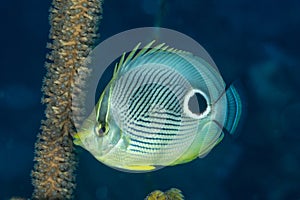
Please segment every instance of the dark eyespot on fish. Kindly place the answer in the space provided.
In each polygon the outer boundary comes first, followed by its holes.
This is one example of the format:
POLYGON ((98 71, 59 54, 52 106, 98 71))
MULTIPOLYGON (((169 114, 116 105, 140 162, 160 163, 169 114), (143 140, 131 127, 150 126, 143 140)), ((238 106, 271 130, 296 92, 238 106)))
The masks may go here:
POLYGON ((165 166, 170 166, 189 162, 198 157, 202 158, 208 154, 214 146, 218 144, 223 138, 223 128, 233 135, 240 119, 242 107, 240 96, 234 86, 230 86, 226 91, 226 86, 219 72, 202 58, 195 56, 189 52, 171 48, 164 44, 153 46, 154 41, 139 49, 140 43, 126 56, 125 52, 115 67, 113 76, 103 92, 94 110, 84 123, 80 131, 75 136, 74 143, 81 146, 92 153, 94 157, 104 164, 118 169, 137 172, 145 172, 155 170, 165 166))

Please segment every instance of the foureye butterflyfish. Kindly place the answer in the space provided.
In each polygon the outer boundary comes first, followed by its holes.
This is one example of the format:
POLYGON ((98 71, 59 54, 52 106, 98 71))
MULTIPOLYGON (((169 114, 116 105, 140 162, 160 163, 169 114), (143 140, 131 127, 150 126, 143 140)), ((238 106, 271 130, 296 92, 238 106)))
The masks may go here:
POLYGON ((80 130, 75 136, 74 143, 81 146, 90 152, 97 160, 111 167, 126 171, 143 172, 155 170, 165 166, 170 166, 189 162, 198 157, 203 157, 209 153, 213 147, 222 140, 224 129, 233 135, 240 119, 242 106, 240 96, 235 87, 231 86, 227 88, 218 70, 203 59, 189 52, 171 48, 164 44, 154 45, 154 41, 140 49, 140 43, 128 54, 124 53, 116 65, 111 79, 102 93, 94 110, 84 122, 80 130))

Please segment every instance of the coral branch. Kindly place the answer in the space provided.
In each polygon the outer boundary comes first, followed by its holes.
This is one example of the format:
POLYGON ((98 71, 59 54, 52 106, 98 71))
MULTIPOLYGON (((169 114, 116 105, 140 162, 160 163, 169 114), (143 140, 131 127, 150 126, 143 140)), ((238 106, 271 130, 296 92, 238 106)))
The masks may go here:
POLYGON ((46 108, 45 112, 46 118, 42 123, 41 128, 41 132, 38 137, 35 147, 35 164, 32 175, 34 190, 32 199, 72 199, 74 188, 75 190, 75 176, 74 172, 76 164, 72 139, 74 132, 74 122, 72 118, 72 111, 80 107, 80 100, 74 104, 75 98, 80 98, 72 96, 72 89, 75 89, 79 93, 81 98, 83 98, 82 88, 84 87, 84 82, 75 81, 76 74, 84 74, 88 75, 88 70, 85 65, 84 61, 91 50, 97 35, 97 26, 100 18, 101 8, 101 0, 53 0, 49 18, 51 27, 49 36, 51 41, 47 46, 51 51, 47 56, 48 62, 46 64, 47 73, 44 80, 43 90, 44 94, 42 102, 46 104, 46 108))

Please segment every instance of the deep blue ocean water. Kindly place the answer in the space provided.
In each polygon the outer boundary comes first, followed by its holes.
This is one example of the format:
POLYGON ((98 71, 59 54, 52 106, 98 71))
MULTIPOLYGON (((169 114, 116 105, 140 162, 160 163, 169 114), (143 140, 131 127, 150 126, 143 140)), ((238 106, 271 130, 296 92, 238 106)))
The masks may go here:
MULTIPOLYGON (((217 65, 224 79, 228 83, 240 79, 243 83, 248 106, 246 118, 237 138, 228 136, 203 159, 198 159, 190 163, 143 174, 131 174, 118 171, 107 167, 97 161, 86 151, 80 150, 77 180, 76 200, 96 200, 143 199, 147 194, 156 189, 166 190, 175 187, 182 190, 187 200, 300 200, 300 77, 300 0, 228 0, 214 0, 210 1, 196 0, 165 0, 163 9, 160 9, 161 0, 106 0, 104 4, 103 19, 100 24, 101 41, 119 32, 133 28, 158 25, 176 30, 188 35, 198 41, 209 53, 217 65)), ((46 72, 44 66, 49 27, 48 12, 51 1, 23 0, 11 0, 1 2, 0 33, 1 50, 0 59, 0 200, 15 196, 30 197, 32 192, 30 173, 33 166, 34 143, 40 126, 40 121, 44 116, 43 111, 44 107, 40 104, 42 79, 46 72)))

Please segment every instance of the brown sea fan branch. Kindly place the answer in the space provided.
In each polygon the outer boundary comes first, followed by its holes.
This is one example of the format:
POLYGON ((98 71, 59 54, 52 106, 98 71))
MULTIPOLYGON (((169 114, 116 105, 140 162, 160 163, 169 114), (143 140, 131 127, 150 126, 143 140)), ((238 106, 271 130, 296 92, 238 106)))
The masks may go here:
POLYGON ((35 164, 32 175, 34 190, 32 197, 34 199, 72 199, 75 186, 75 175, 74 173, 76 164, 72 139, 72 135, 75 133, 74 124, 74 119, 72 119, 72 112, 80 107, 84 94, 82 90, 84 87, 84 82, 76 81, 75 77, 80 73, 88 76, 89 71, 85 65, 84 62, 92 47, 97 36, 97 28, 102 10, 101 7, 101 0, 53 0, 49 18, 51 27, 49 37, 51 41, 47 46, 51 51, 46 57, 48 61, 45 65, 47 70, 43 85, 44 96, 42 101, 46 106, 45 114, 46 118, 42 123, 41 128, 41 132, 38 136, 35 147, 35 164), (79 95, 74 100, 74 91, 79 95))

